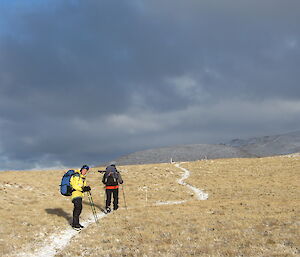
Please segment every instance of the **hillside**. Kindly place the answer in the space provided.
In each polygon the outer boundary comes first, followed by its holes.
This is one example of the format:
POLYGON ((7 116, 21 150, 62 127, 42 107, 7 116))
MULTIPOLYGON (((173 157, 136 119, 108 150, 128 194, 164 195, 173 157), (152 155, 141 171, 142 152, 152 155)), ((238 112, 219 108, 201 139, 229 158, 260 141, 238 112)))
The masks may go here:
POLYGON ((120 192, 120 209, 108 215, 102 215, 104 190, 100 182, 101 176, 94 168, 86 179, 92 188, 92 193, 98 214, 101 218, 98 225, 92 222, 88 199, 84 199, 82 222, 89 225, 79 233, 71 229, 69 225, 73 208, 69 198, 60 195, 58 188, 63 171, 0 172, 0 190, 3 197, 0 198, 0 211, 1 231, 0 249, 3 257, 24 256, 55 256, 59 257, 70 256, 171 256, 299 256, 300 252, 299 226, 300 222, 299 183, 300 157, 291 155, 265 158, 253 158, 205 160, 180 164, 189 174, 172 164, 129 165, 120 167, 125 183, 120 192), (208 196, 207 200, 200 200, 188 185, 200 189, 208 196), (68 241, 61 235, 68 235, 68 241), (127 209, 124 207, 126 199, 127 209))
POLYGON ((300 131, 280 135, 259 137, 247 139, 234 139, 227 143, 217 144, 214 145, 210 144, 202 144, 180 145, 153 149, 149 149, 142 151, 138 151, 121 157, 115 160, 118 165, 138 164, 163 163, 173 161, 193 161, 205 159, 234 158, 243 158, 262 157, 287 154, 300 152, 300 131))
POLYGON ((171 161, 194 161, 204 159, 232 158, 236 158, 255 157, 254 155, 248 153, 241 149, 238 149, 234 147, 222 145, 198 144, 194 144, 190 145, 183 145, 167 147, 152 149, 141 151, 136 152, 122 157, 116 160, 116 163, 120 165, 137 164, 163 163, 166 163, 171 161))
POLYGON ((247 139, 235 139, 226 144, 227 146, 235 147, 241 150, 257 156, 266 156, 281 155, 293 153, 300 152, 300 131, 279 135, 259 137, 247 139))

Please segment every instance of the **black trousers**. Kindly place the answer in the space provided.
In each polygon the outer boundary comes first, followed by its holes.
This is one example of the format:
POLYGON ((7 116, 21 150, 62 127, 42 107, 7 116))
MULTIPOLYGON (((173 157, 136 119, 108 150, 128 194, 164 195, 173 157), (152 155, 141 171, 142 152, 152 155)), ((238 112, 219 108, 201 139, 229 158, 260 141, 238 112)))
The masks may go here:
POLYGON ((106 208, 111 206, 111 200, 113 194, 113 202, 114 210, 117 210, 118 208, 118 188, 116 189, 106 189, 106 208))
POLYGON ((74 205, 73 214, 73 221, 72 225, 75 226, 75 225, 79 225, 79 217, 82 211, 82 198, 80 197, 78 197, 72 200, 72 201, 74 205))

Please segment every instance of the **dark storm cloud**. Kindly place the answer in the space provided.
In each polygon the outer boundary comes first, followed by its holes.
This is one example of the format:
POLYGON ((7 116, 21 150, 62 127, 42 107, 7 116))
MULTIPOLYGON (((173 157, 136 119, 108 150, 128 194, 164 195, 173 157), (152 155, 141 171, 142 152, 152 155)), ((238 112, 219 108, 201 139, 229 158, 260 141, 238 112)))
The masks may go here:
POLYGON ((177 0, 169 1, 44 1, 1 1, 0 6, 0 157, 2 168, 24 168, 66 165, 79 165, 84 162, 96 164, 138 149, 183 143, 215 143, 240 136, 252 136, 291 131, 299 128, 298 116, 300 109, 300 76, 298 71, 300 64, 299 1, 279 1, 274 0, 256 1, 198 1, 194 0, 182 1, 177 0))

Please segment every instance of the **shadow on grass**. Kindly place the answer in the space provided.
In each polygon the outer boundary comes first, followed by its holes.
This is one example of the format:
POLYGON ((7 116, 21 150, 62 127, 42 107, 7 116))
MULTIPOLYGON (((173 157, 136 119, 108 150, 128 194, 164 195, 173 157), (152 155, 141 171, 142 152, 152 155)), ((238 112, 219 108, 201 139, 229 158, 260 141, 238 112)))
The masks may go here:
POLYGON ((71 223, 73 218, 70 214, 66 212, 61 208, 55 208, 51 209, 45 209, 45 210, 48 214, 57 215, 57 216, 65 218, 68 222, 69 223, 71 223))
MULTIPOLYGON (((105 209, 104 206, 99 205, 95 204, 93 205, 100 210, 104 213, 105 213, 105 209)), ((91 205, 89 201, 83 201, 83 204, 91 206, 89 205, 91 205)))

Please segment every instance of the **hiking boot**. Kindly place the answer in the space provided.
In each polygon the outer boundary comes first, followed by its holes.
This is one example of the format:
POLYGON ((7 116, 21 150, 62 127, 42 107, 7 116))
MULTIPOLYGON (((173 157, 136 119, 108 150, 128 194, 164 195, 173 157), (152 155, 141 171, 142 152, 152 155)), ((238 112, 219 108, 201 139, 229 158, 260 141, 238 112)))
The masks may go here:
POLYGON ((79 224, 77 225, 73 225, 72 223, 72 228, 78 231, 81 230, 81 226, 79 224))
POLYGON ((110 213, 111 212, 111 208, 110 207, 106 207, 106 213, 110 213))

